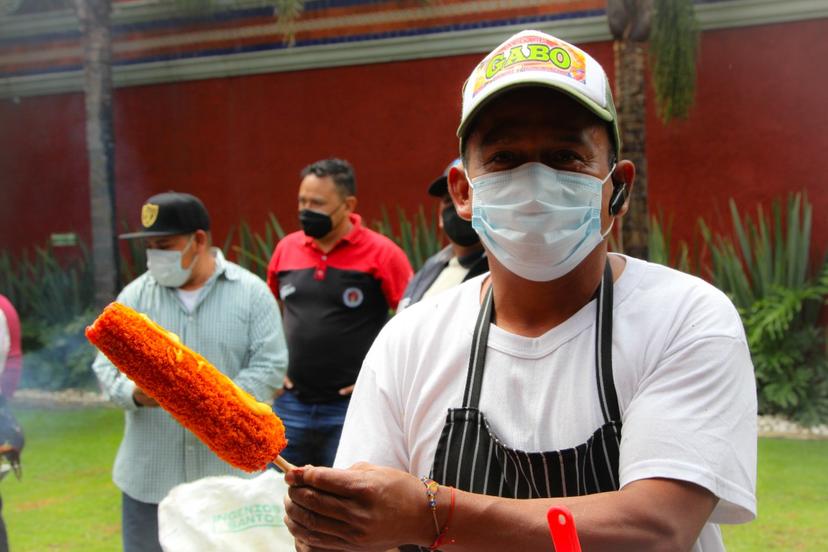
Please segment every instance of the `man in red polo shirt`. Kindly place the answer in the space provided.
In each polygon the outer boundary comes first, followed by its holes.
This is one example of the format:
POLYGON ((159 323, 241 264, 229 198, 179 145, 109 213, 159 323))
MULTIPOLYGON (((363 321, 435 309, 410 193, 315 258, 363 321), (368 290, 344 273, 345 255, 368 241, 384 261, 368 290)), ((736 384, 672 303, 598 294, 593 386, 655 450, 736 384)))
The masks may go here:
POLYGON ((302 171, 298 197, 299 218, 302 229, 287 236, 278 243, 268 268, 268 284, 281 305, 289 353, 289 364, 283 392, 273 404, 285 424, 289 444, 282 456, 296 465, 332 465, 352 390, 365 355, 388 317, 389 310, 395 309, 413 272, 405 253, 389 239, 362 226, 360 216, 355 213, 357 203, 355 178, 351 164, 341 159, 324 159, 309 165, 302 171))

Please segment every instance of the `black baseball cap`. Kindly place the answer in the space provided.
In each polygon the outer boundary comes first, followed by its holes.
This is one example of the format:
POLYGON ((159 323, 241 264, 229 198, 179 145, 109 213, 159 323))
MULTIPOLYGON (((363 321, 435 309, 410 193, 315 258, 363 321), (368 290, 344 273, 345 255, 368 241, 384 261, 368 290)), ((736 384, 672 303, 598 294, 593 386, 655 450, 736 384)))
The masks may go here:
POLYGON ((432 196, 440 198, 448 193, 447 182, 447 177, 451 168, 456 167, 462 167, 462 160, 459 156, 449 164, 441 175, 434 180, 428 187, 428 194, 432 196))
POLYGON ((198 230, 210 231, 210 219, 207 211, 201 200, 191 194, 174 192, 170 191, 152 196, 143 205, 141 211, 141 223, 144 230, 119 235, 119 239, 130 239, 194 233, 198 230))

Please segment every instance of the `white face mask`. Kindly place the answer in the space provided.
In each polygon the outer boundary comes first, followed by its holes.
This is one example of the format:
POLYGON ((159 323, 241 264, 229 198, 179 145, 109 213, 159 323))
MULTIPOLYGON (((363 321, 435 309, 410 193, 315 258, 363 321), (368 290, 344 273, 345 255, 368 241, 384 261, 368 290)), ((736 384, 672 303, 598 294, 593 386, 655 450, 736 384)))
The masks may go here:
POLYGON ((603 180, 584 174, 557 170, 540 163, 530 162, 513 169, 485 175, 469 181, 473 190, 472 213, 472 224, 486 247, 502 265, 518 276, 533 281, 548 281, 557 279, 572 271, 601 242, 611 228, 601 234, 601 210, 603 185, 613 172, 614 166, 603 180))
POLYGON ((147 264, 147 268, 155 280, 161 285, 166 287, 177 288, 185 284, 189 279, 198 256, 194 257, 189 268, 182 268, 182 262, 183 254, 189 249, 195 239, 193 235, 182 251, 172 250, 146 249, 147 264))

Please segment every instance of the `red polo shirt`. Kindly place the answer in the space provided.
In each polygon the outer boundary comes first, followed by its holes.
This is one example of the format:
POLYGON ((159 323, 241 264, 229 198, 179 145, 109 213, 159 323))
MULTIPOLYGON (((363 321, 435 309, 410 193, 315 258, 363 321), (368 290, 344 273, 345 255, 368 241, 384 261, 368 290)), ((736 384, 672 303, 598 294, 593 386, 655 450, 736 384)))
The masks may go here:
POLYGON ((308 402, 324 402, 340 398, 338 390, 355 382, 365 354, 387 319, 389 310, 396 307, 413 272, 405 253, 388 238, 362 226, 359 215, 351 214, 352 229, 327 253, 320 250, 312 238, 299 231, 288 235, 278 243, 268 267, 268 285, 284 306, 283 317, 289 353, 288 375, 299 398, 308 402))

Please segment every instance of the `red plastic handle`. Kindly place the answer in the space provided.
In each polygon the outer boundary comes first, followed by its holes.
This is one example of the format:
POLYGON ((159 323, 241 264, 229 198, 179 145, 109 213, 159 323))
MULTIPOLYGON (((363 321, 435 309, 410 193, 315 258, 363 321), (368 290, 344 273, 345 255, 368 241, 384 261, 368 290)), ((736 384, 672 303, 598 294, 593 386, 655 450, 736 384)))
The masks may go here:
POLYGON ((547 518, 551 536, 554 546, 556 552, 581 552, 581 548, 572 514, 566 507, 560 506, 552 506, 547 513, 547 518))

